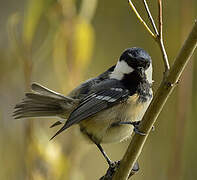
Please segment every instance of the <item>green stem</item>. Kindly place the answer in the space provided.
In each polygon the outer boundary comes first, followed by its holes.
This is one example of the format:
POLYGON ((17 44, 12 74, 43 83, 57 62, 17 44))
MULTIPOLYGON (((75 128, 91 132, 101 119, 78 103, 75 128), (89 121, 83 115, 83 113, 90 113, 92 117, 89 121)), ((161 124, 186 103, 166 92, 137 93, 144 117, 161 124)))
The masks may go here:
POLYGON ((147 134, 146 136, 142 136, 138 134, 135 134, 120 164, 120 166, 114 175, 113 180, 127 180, 131 169, 138 158, 141 152, 149 133, 150 132, 152 127, 160 113, 163 108, 163 107, 170 95, 174 89, 183 71, 194 51, 197 45, 197 21, 195 21, 195 23, 189 35, 176 58, 172 67, 166 77, 162 82, 155 95, 151 104, 145 114, 140 125, 139 130, 141 132, 143 132, 147 134))

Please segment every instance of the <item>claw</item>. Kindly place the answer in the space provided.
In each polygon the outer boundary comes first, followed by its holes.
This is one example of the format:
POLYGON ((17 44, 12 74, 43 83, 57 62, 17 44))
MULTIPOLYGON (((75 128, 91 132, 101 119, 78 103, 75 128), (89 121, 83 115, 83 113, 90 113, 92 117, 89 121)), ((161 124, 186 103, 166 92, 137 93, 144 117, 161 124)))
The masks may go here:
POLYGON ((129 178, 138 172, 140 168, 139 169, 139 165, 138 162, 136 162, 133 167, 130 173, 129 178))
MULTIPOLYGON (((120 164, 120 161, 114 161, 116 162, 111 162, 111 167, 110 165, 105 175, 98 180, 110 180, 114 177, 113 176, 117 169, 120 164)), ((140 168, 139 169, 139 165, 138 162, 136 162, 133 167, 130 173, 129 178, 138 172, 140 168)))
POLYGON ((134 128, 134 132, 137 134, 144 136, 147 134, 139 131, 138 126, 136 127, 135 125, 134 128))
POLYGON ((155 126, 152 126, 152 131, 155 131, 155 126))
POLYGON ((113 161, 115 162, 111 162, 109 166, 109 168, 113 169, 119 166, 120 162, 121 161, 113 161))

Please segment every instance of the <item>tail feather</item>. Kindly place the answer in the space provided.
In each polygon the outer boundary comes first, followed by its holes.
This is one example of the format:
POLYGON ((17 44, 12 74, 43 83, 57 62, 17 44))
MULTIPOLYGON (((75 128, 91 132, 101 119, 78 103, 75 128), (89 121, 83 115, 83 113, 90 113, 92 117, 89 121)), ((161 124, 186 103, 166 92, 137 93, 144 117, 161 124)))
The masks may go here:
POLYGON ((26 97, 20 103, 15 106, 15 110, 13 115, 15 119, 31 117, 37 117, 56 116, 61 116, 59 117, 65 116, 65 119, 71 111, 75 106, 77 102, 77 100, 75 100, 69 97, 67 97, 52 91, 44 87, 34 83, 33 85, 32 83, 32 90, 36 92, 26 93, 25 95, 26 97))
POLYGON ((67 99, 63 98, 64 97, 60 98, 59 97, 57 98, 53 97, 48 95, 46 95, 35 93, 26 93, 26 97, 28 98, 27 100, 37 101, 38 102, 46 104, 47 103, 52 104, 50 103, 55 103, 61 101, 65 101, 65 99, 67 103, 68 102, 67 99))
POLYGON ((19 114, 14 114, 14 118, 17 119, 25 118, 34 117, 51 117, 55 116, 56 112, 43 111, 41 112, 29 112, 27 113, 23 112, 19 114))
POLYGON ((57 99, 62 99, 62 98, 66 99, 71 102, 72 100, 73 102, 73 99, 69 97, 67 97, 63 95, 49 89, 45 87, 43 87, 43 86, 36 83, 33 83, 31 87, 33 91, 34 91, 40 94, 56 98, 57 99))

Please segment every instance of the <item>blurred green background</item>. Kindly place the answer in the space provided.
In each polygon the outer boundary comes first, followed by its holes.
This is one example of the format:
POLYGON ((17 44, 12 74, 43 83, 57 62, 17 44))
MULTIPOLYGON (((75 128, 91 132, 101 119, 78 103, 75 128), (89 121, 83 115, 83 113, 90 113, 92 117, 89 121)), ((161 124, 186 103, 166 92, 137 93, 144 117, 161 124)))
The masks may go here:
MULTIPOLYGON (((163 70, 162 57, 158 46, 145 30, 129 7, 127 0, 116 1, 108 0, 26 0, 0 0, 0 111, 0 179, 11 180, 87 180, 97 180, 106 172, 107 165, 96 146, 87 144, 83 140, 79 134, 76 127, 71 128, 53 141, 49 141, 50 137, 58 130, 47 128, 54 122, 54 118, 46 119, 37 118, 26 120, 14 120, 12 116, 13 108, 24 96, 24 92, 29 90, 30 82, 37 82, 54 90, 65 94, 85 79, 95 76, 115 63, 125 48, 136 46, 146 49, 152 57, 154 72, 154 91, 158 86, 162 77, 163 70)), ((192 180, 197 178, 197 123, 196 119, 197 113, 197 71, 196 54, 186 69, 178 87, 173 93, 165 106, 155 126, 156 130, 151 133, 139 159, 140 171, 133 179, 140 180, 181 180, 185 179, 192 180)), ((197 13, 197 0, 165 0, 164 5, 164 37, 167 51, 171 64, 191 28, 197 13)), ((104 145, 105 150, 113 160, 119 160, 125 152, 129 141, 116 144, 104 145)), ((147 22, 147 17, 142 2, 134 0, 136 7, 147 22)), ((155 19, 157 19, 157 1, 149 1, 149 5, 155 19)))

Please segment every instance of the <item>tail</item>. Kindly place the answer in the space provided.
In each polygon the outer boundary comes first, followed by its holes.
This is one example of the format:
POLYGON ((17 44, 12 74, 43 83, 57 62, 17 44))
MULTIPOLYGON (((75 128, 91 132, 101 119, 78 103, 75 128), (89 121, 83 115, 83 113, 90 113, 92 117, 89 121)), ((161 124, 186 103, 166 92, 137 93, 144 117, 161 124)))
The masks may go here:
POLYGON ((38 84, 34 83, 33 83, 31 89, 32 87, 33 92, 25 94, 26 97, 20 103, 15 106, 15 110, 13 115, 15 119, 25 118, 30 117, 42 117, 57 116, 67 118, 68 114, 72 111, 78 102, 78 100, 68 97, 62 95, 46 88, 38 84))

